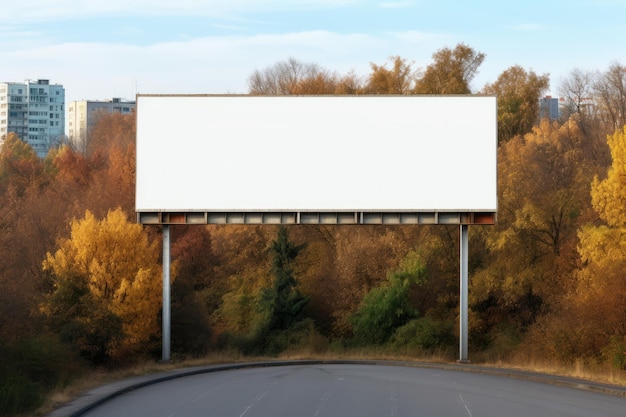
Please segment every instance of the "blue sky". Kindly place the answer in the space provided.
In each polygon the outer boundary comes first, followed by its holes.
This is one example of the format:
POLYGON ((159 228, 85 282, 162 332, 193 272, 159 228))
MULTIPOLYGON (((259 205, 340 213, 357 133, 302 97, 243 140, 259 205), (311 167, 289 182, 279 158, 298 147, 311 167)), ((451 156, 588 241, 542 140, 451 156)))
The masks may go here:
POLYGON ((22 0, 5 2, 0 9, 0 81, 19 81, 42 78, 65 85, 67 101, 86 99, 94 100, 118 97, 133 99, 136 93, 247 93, 250 74, 291 57, 303 62, 312 62, 343 75, 352 70, 359 76, 368 76, 371 62, 381 66, 397 55, 412 62, 415 69, 423 69, 432 62, 432 54, 444 47, 453 48, 461 42, 487 55, 473 84, 475 92, 493 81, 508 67, 519 65, 538 74, 550 74, 551 94, 557 95, 559 82, 574 69, 605 71, 613 61, 626 65, 626 0, 528 0, 522 1, 400 0, 396 1, 318 0, 22 0))

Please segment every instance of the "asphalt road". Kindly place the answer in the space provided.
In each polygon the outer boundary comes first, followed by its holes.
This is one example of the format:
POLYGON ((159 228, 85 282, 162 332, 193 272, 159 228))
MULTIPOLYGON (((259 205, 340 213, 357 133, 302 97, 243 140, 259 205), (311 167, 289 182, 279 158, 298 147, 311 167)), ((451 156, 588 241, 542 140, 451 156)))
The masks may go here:
POLYGON ((478 417, 578 416, 583 417, 626 416, 626 397, 520 379, 445 369, 379 365, 341 364, 298 364, 289 366, 253 367, 192 375, 148 385, 125 393, 102 403, 82 415, 89 417, 115 416, 178 417, 203 416, 234 417, 325 416, 360 417, 407 416, 478 417))

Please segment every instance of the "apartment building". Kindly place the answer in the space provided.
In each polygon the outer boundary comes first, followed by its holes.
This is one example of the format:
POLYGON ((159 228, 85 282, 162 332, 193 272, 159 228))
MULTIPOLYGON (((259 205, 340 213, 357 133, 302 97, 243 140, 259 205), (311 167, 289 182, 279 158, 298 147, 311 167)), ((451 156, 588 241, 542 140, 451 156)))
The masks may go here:
POLYGON ((539 115, 540 119, 547 118, 551 120, 558 120, 560 116, 560 108, 559 99, 551 96, 545 96, 544 98, 540 98, 539 103, 539 115))
POLYGON ((40 79, 35 81, 27 80, 23 83, 9 82, 0 82, 0 142, 9 132, 14 132, 34 149, 39 157, 45 157, 50 149, 59 145, 65 137, 65 91, 63 86, 58 84, 50 84, 49 80, 40 79))
POLYGON ((89 131, 97 121, 99 116, 105 113, 111 113, 130 114, 135 108, 135 101, 126 101, 119 98, 113 98, 109 100, 97 101, 86 101, 88 100, 70 102, 68 106, 68 138, 75 148, 81 151, 85 151, 87 146, 89 131))

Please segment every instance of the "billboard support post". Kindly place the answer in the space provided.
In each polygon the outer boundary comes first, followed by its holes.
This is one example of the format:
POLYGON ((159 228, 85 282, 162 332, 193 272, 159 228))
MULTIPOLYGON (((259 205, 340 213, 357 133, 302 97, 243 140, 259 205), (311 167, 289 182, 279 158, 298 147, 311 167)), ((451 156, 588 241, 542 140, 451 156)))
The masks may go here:
POLYGON ((459 319, 460 323, 459 344, 459 362, 464 363, 468 363, 468 288, 469 281, 468 278, 468 225, 463 223, 460 227, 460 311, 460 315, 459 319))
POLYGON ((162 361, 166 362, 170 360, 170 331, 171 327, 170 310, 171 303, 170 302, 170 258, 171 254, 170 247, 170 225, 163 225, 163 245, 162 276, 163 276, 162 301, 162 361))

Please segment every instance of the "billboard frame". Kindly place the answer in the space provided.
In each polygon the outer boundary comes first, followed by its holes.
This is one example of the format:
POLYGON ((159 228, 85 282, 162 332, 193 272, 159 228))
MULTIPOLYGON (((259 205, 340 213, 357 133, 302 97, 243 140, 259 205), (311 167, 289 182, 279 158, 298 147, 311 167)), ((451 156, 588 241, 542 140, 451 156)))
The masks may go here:
POLYGON ((137 163, 136 204, 137 222, 143 224, 476 224, 495 224, 497 209, 497 114, 495 96, 436 96, 266 96, 191 94, 137 94, 137 163), (273 166, 281 163, 292 169, 281 181, 280 187, 289 187, 290 195, 287 199, 274 183, 277 170, 273 166), (192 121, 184 128, 179 121, 187 114, 192 121), (311 112, 319 119, 310 125, 311 112), (332 127, 321 122, 326 116, 332 127))
MULTIPOLYGON (((396 207, 390 210, 373 208, 339 209, 317 209, 313 208, 297 209, 286 207, 282 209, 257 209, 215 208, 207 209, 196 207, 185 209, 179 207, 167 208, 136 206, 137 222, 144 225, 161 225, 163 232, 163 299, 162 322, 162 360, 166 362, 170 360, 171 317, 170 312, 170 270, 171 266, 170 241, 170 226, 195 224, 252 225, 256 224, 277 225, 315 224, 324 225, 459 225, 459 278, 460 282, 459 339, 459 362, 468 364, 468 257, 469 225, 492 225, 496 223, 497 207, 497 117, 496 98, 492 96, 471 96, 426 96, 437 98, 480 97, 493 99, 492 132, 488 134, 493 142, 492 167, 493 171, 486 176, 494 182, 488 187, 495 200, 484 207, 462 208, 464 207, 438 209, 434 207, 427 209, 417 207, 413 209, 396 207)), ((138 138, 140 131, 139 115, 141 111, 141 97, 257 97, 260 96, 222 95, 143 95, 137 94, 137 132, 138 138)), ((472 187, 478 184, 467 179, 464 172, 456 172, 459 181, 463 180, 466 187, 472 187)), ((163 160, 159 161, 159 169, 164 169, 167 164, 167 154, 163 160)), ((137 161, 140 160, 140 147, 137 145, 137 161)), ((190 178, 178 178, 179 181, 186 181, 190 178)), ((136 199, 139 192, 139 184, 137 184, 136 199)), ((349 96, 366 98, 372 96, 349 96)), ((318 96, 297 96, 301 97, 320 97, 318 96)), ((323 96, 327 97, 344 97, 342 96, 323 96)), ((465 154, 463 158, 472 157, 465 154)))

